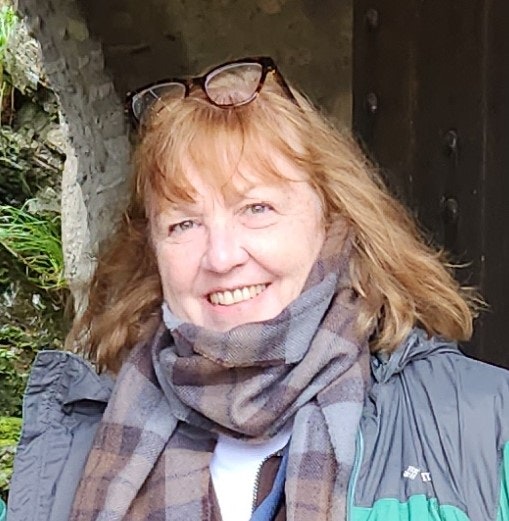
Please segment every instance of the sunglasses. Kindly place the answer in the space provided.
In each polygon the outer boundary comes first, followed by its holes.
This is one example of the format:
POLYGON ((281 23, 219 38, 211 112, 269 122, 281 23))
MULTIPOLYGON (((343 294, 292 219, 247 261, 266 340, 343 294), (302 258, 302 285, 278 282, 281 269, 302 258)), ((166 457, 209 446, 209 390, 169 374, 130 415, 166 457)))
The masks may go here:
POLYGON ((228 62, 213 68, 202 76, 180 79, 166 79, 155 82, 127 94, 126 101, 126 110, 135 126, 140 125, 147 116, 155 109, 159 110, 166 100, 183 99, 189 96, 191 92, 197 88, 201 88, 207 99, 212 105, 226 109, 245 105, 253 101, 261 90, 268 74, 273 74, 275 79, 287 97, 298 105, 297 101, 271 57, 250 57, 228 62))

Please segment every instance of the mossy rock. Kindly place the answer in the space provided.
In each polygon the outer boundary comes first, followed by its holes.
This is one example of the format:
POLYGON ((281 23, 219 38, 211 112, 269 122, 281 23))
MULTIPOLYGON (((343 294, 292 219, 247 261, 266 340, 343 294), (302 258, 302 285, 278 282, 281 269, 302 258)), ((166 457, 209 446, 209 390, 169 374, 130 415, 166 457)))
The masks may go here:
POLYGON ((0 417, 0 447, 11 446, 16 445, 18 441, 20 435, 22 422, 21 418, 11 417, 0 417))

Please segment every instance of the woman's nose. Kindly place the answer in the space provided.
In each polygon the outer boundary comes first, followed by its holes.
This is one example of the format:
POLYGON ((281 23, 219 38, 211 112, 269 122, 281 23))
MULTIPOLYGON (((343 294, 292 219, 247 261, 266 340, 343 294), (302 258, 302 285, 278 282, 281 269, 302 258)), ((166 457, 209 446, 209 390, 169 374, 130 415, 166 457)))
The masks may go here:
POLYGON ((213 226, 209 227, 207 244, 203 257, 202 265, 205 269, 219 273, 226 273, 234 268, 243 264, 248 260, 249 254, 243 246, 242 237, 231 223, 226 222, 213 226))

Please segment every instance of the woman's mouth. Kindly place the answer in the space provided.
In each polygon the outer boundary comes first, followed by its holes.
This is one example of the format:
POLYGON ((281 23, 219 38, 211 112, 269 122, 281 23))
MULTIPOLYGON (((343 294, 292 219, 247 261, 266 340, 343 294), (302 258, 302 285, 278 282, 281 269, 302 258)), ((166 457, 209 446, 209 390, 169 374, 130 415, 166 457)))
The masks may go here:
POLYGON ((253 285, 241 287, 230 290, 218 291, 210 293, 207 298, 211 304, 218 305, 227 306, 251 299, 263 292, 268 286, 268 284, 256 284, 258 285, 253 285))

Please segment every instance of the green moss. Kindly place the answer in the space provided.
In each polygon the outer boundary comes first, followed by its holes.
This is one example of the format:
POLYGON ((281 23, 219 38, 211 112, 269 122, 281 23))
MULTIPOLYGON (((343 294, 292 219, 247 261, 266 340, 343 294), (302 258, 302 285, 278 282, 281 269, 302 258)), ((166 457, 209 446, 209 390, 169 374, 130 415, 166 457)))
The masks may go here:
POLYGON ((12 445, 16 445, 18 441, 21 429, 22 422, 21 418, 11 417, 0 417, 0 447, 12 445))

